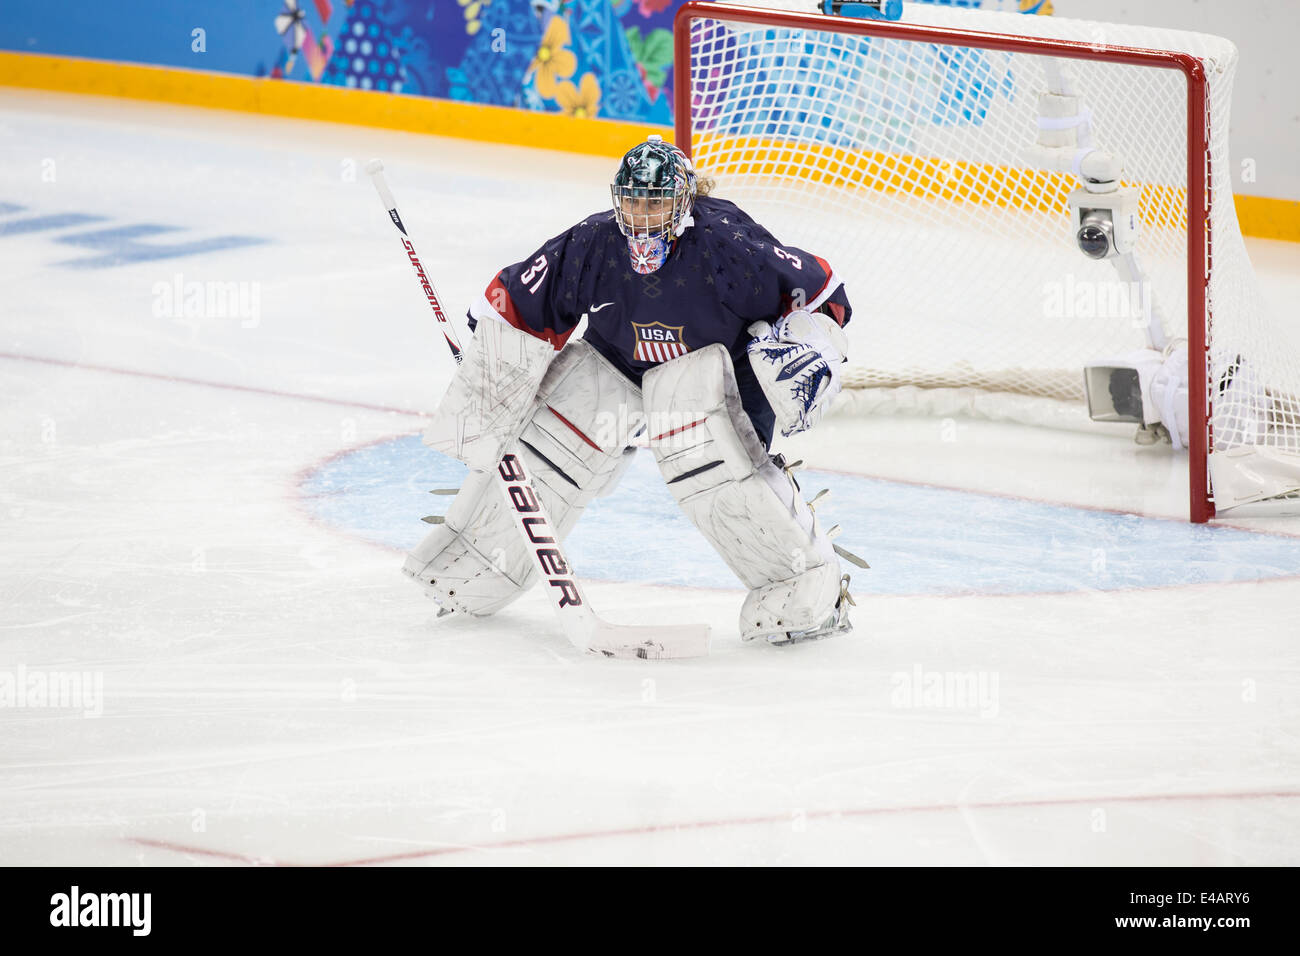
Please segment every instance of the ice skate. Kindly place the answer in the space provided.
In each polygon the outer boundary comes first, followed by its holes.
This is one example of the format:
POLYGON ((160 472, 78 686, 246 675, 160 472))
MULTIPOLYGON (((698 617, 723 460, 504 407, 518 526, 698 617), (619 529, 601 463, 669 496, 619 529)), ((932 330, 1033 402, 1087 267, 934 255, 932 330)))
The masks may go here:
POLYGON ((840 595, 832 612, 820 626, 806 629, 767 636, 768 643, 779 646, 819 640, 852 631, 852 624, 849 619, 848 607, 856 605, 849 592, 850 576, 846 574, 841 577, 840 588, 840 595))

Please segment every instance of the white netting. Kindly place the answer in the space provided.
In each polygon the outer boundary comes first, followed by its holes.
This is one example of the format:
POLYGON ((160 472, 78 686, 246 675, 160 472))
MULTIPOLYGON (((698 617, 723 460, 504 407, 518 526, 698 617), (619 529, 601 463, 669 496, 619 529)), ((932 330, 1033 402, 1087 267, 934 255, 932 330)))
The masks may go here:
MULTIPOLYGON (((691 141, 697 168, 716 180, 716 195, 735 200, 784 241, 826 257, 844 279, 854 308, 848 386, 858 389, 966 389, 1083 403, 1083 364, 1145 347, 1140 287, 1120 282, 1111 263, 1088 260, 1074 245, 1067 196, 1080 185, 1074 176, 1031 167, 1025 153, 1038 136, 1038 95, 1060 81, 1059 64, 1090 112, 1093 142, 1122 161, 1124 184, 1140 186, 1143 232, 1137 253, 1171 339, 1187 336, 1186 82, 1182 72, 1107 62, 1068 60, 836 33, 836 17, 816 31, 729 21, 721 6, 716 17, 691 21, 691 141)), ((1216 447, 1267 444, 1287 453, 1300 453, 1300 346, 1265 317, 1232 204, 1227 138, 1236 49, 1225 39, 1186 32, 907 4, 903 22, 1191 53, 1204 62, 1209 78, 1212 260, 1210 298, 1211 389, 1216 447)), ((748 5, 785 9, 789 0, 748 5)))

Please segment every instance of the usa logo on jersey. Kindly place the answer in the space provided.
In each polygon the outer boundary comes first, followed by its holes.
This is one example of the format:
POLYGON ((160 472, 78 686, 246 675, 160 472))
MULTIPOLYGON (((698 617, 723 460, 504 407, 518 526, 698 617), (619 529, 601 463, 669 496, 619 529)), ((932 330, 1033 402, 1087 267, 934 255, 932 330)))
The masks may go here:
POLYGON ((634 360, 658 363, 665 362, 685 354, 690 350, 683 340, 684 326, 670 327, 658 322, 646 324, 631 323, 634 331, 636 342, 633 356, 634 360))

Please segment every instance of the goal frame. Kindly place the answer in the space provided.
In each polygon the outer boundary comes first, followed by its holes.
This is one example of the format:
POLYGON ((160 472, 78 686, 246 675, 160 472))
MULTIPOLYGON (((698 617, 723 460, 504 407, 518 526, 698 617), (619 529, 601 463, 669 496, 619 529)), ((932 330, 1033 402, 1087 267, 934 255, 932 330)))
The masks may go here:
POLYGON ((1204 523, 1215 516, 1208 471, 1212 395, 1208 387, 1209 344, 1211 319, 1207 292, 1211 259, 1209 119, 1206 70, 1200 59, 1188 53, 942 27, 925 26, 898 21, 846 18, 692 0, 679 7, 674 20, 674 123, 676 143, 688 156, 692 155, 691 118, 691 23, 697 19, 725 20, 761 26, 813 30, 920 43, 1141 66, 1182 72, 1186 80, 1187 310, 1189 425, 1189 517, 1193 523, 1204 523))

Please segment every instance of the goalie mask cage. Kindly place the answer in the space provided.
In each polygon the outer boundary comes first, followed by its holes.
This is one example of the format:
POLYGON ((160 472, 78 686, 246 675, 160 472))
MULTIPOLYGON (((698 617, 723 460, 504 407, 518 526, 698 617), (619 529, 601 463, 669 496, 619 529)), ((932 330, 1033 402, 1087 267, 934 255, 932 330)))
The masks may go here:
POLYGON ((676 139, 722 198, 733 199, 782 240, 827 258, 845 282, 854 307, 844 399, 863 411, 901 407, 962 410, 1048 425, 1067 403, 1084 406, 1083 365, 1147 347, 1146 321, 1155 321, 1166 340, 1187 339, 1190 518, 1200 523, 1227 507, 1266 500, 1300 511, 1300 350, 1291 331, 1266 317, 1233 208, 1227 135, 1236 48, 1225 39, 1187 32, 906 3, 900 22, 852 19, 760 7, 690 2, 679 9, 675 25, 676 139), (1144 282, 1124 281, 1112 261, 1089 260, 1076 246, 1068 196, 1082 185, 1074 162, 1046 168, 1039 131, 1072 126, 1080 138, 1119 160, 1122 186, 1138 186, 1142 226, 1135 254, 1144 282), (1053 119, 1041 117, 1041 94, 1077 95, 1077 116, 1053 119))

